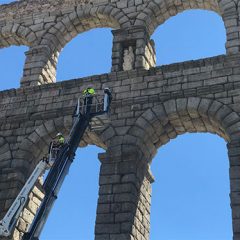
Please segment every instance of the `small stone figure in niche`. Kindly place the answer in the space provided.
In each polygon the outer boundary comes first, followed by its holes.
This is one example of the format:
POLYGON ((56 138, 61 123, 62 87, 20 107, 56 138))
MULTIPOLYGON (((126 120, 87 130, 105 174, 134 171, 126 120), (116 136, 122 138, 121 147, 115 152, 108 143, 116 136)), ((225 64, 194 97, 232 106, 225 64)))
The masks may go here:
POLYGON ((125 71, 132 70, 134 65, 134 56, 133 47, 131 46, 127 47, 129 48, 124 49, 123 64, 123 70, 125 71))

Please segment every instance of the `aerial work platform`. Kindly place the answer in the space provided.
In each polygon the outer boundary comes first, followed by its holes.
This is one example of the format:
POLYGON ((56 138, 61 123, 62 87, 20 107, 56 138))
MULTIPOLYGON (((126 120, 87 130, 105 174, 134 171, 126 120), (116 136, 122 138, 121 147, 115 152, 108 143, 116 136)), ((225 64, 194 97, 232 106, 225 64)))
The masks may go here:
POLYGON ((12 234, 18 219, 28 200, 29 195, 33 188, 38 178, 48 169, 50 169, 48 174, 43 184, 43 188, 45 195, 41 204, 30 227, 28 232, 24 234, 23 239, 26 240, 38 240, 45 223, 59 192, 63 182, 75 157, 75 153, 84 134, 87 128, 91 130, 99 130, 104 128, 110 121, 110 112, 111 94, 109 89, 104 89, 104 96, 91 95, 87 95, 83 98, 79 98, 73 114, 73 125, 65 142, 57 149, 54 146, 54 142, 50 143, 48 155, 42 159, 40 161, 30 176, 22 189, 4 217, 0 222, 0 236, 8 237, 12 234))

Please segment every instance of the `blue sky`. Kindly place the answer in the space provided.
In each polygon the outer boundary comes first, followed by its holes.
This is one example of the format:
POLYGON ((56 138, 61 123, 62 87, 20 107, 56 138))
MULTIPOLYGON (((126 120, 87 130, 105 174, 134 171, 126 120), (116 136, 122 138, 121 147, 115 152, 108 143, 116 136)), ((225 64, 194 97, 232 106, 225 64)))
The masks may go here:
MULTIPOLYGON (((195 133, 197 134, 185 134, 176 138, 159 150, 151 166, 155 179, 153 186, 151 216, 151 240, 228 240, 232 238, 230 203, 229 198, 229 176, 228 171, 229 167, 226 144, 218 135, 195 133)), ((53 210, 41 236, 40 240, 89 240, 94 239, 94 225, 96 213, 96 207, 98 192, 98 176, 100 165, 96 154, 104 150, 94 147, 88 147, 83 149, 79 149, 74 163, 65 181, 53 210)), ((192 10, 183 13, 171 18, 162 25, 158 27, 152 37, 155 41, 157 54, 157 65, 168 64, 181 61, 213 56, 225 53, 226 34, 222 20, 217 14, 208 11, 192 10)), ((57 79, 62 80, 109 72, 111 65, 111 57, 112 37, 110 29, 96 29, 77 36, 65 47, 60 55, 57 73, 57 79)), ((0 90, 18 87, 22 73, 22 69, 25 58, 24 53, 27 49, 26 47, 13 47, 0 50, 0 68, 1 72, 0 83, 0 90)))

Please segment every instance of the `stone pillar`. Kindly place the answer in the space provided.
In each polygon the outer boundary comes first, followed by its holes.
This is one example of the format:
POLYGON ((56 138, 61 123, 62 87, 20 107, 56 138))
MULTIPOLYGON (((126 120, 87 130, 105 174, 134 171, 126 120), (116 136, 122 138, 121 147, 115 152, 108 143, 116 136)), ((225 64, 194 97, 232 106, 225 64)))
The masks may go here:
POLYGON ((221 14, 226 30, 227 39, 226 46, 226 50, 227 54, 238 54, 240 51, 240 33, 239 24, 240 22, 239 17, 240 11, 239 13, 238 1, 219 0, 219 6, 222 14, 221 14))
POLYGON ((113 40, 112 64, 112 72, 125 70, 140 69, 148 69, 152 67, 155 67, 156 63, 156 58, 154 41, 150 40, 150 36, 144 27, 134 27, 127 30, 113 30, 112 32, 114 37, 113 40))
POLYGON ((44 194, 42 188, 42 180, 41 177, 34 187, 32 191, 29 195, 29 198, 28 202, 20 215, 20 216, 16 225, 16 227, 13 233, 13 237, 12 235, 9 239, 14 240, 18 240, 22 239, 23 234, 27 231, 32 223, 33 220, 35 215, 36 215, 37 211, 41 204, 42 199, 43 201, 44 194))
POLYGON ((52 51, 46 46, 37 46, 30 48, 30 50, 25 53, 26 57, 26 61, 24 67, 23 76, 21 80, 21 87, 34 86, 35 86, 48 83, 52 83, 56 81, 56 69, 58 56, 58 52, 56 53, 52 53, 52 51))
POLYGON ((232 212, 233 233, 233 240, 240 240, 240 141, 235 141, 237 142, 232 142, 228 144, 228 151, 230 163, 230 187, 231 191, 230 195, 232 212))
POLYGON ((95 240, 149 240, 150 218, 151 183, 153 182, 153 178, 150 172, 148 162, 144 160, 140 151, 133 147, 128 147, 118 146, 104 154, 100 154, 99 158, 101 162, 101 166, 99 184, 100 185, 95 230, 95 240))

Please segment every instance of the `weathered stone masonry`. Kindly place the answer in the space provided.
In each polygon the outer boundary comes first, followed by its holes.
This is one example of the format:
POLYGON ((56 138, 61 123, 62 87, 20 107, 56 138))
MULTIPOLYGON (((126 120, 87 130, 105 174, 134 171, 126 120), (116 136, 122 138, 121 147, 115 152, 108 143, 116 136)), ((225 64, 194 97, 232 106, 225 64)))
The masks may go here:
MULTIPOLYGON (((240 122, 239 115, 240 89, 239 14, 238 1, 225 0, 219 1, 170 1, 153 0, 107 1, 103 0, 93 1, 68 0, 62 1, 39 0, 33 1, 28 0, 0 6, 0 47, 7 47, 11 45, 29 45, 20 88, 0 92, 0 218, 4 215, 36 164, 47 151, 49 143, 58 130, 68 134, 72 121, 71 115, 81 90, 90 85, 98 91, 109 86, 113 92, 111 124, 101 131, 93 132, 87 131, 80 145, 95 144, 106 150, 98 156, 101 163, 98 204, 95 231, 95 240, 149 240, 150 222, 151 184, 154 180, 150 170, 151 161, 159 148, 170 140, 186 132, 210 132, 218 135, 226 140, 230 163, 231 203, 234 240, 240 240, 240 122), (226 56, 222 56, 159 67, 155 67, 155 50, 151 35, 158 26, 171 16, 190 8, 196 8, 213 10, 222 16, 227 31, 226 56), (57 59, 62 48, 78 34, 96 27, 113 27, 113 36, 112 73, 55 83, 57 59), (123 72, 124 50, 133 49, 134 56, 129 58, 132 70, 123 72)), ((30 201, 20 218, 14 233, 11 239, 20 239, 30 223, 43 196, 40 179, 30 196, 30 201)))

